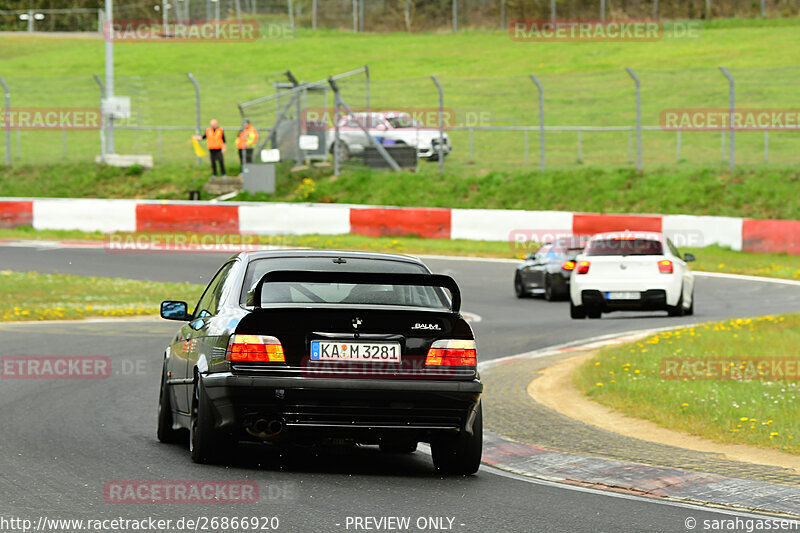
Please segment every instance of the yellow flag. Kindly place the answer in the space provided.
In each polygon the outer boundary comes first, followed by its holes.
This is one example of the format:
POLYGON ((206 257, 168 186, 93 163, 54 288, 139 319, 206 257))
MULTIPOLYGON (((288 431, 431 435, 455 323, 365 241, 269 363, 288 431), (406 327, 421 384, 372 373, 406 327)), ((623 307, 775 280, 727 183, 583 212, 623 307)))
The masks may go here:
POLYGON ((206 155, 205 152, 197 139, 193 138, 192 139, 192 143, 194 150, 195 153, 197 157, 203 157, 206 155))

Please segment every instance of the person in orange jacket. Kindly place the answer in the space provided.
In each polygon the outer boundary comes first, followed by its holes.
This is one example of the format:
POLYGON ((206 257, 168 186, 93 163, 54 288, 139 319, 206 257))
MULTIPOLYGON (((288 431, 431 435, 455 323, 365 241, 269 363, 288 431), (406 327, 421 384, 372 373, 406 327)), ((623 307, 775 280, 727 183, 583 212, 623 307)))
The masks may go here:
POLYGON ((244 168, 244 163, 252 163, 252 159, 254 148, 258 140, 258 132, 251 124, 249 120, 245 120, 243 129, 238 134, 236 144, 238 150, 241 168, 244 168))
POLYGON ((210 120, 210 127, 206 129, 205 133, 202 137, 194 136, 197 140, 205 138, 209 152, 213 176, 217 178, 217 163, 219 163, 220 171, 222 177, 226 177, 223 154, 225 153, 226 149, 225 145, 226 141, 223 129, 219 127, 216 119, 210 120))

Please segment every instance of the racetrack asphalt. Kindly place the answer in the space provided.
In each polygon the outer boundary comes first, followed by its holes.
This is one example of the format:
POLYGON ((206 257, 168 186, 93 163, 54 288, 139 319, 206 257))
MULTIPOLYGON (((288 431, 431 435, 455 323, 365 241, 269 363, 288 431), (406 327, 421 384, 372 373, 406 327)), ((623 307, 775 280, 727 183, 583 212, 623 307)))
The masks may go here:
MULTIPOLYGON (((453 531, 686 531, 686 520, 724 520, 733 518, 724 511, 680 506, 671 503, 564 487, 496 474, 493 468, 484 466, 478 475, 465 478, 443 478, 434 474, 427 454, 387 455, 372 447, 329 449, 285 457, 259 446, 243 448, 228 467, 193 465, 184 446, 159 444, 155 438, 155 418, 162 351, 178 323, 132 320, 121 322, 85 322, 0 324, 1 355, 107 355, 112 361, 113 374, 104 380, 0 380, 0 518, 110 518, 246 516, 279 516, 281 531, 353 531, 353 517, 411 516, 411 526, 424 517, 450 517, 453 531), (258 504, 171 504, 155 505, 106 503, 103 486, 113 480, 198 480, 255 481, 259 487, 258 504)), ((754 316, 799 310, 798 291, 773 284, 698 277, 696 316, 672 319, 660 313, 611 315, 601 320, 570 321, 566 303, 514 298, 512 289, 513 263, 432 259, 426 261, 434 271, 453 275, 462 287, 465 309, 482 317, 474 325, 483 361, 607 333, 742 316, 754 316)), ((38 249, 34 247, 5 247, 0 250, 0 269, 30 270, 165 281, 206 282, 226 255, 198 254, 110 254, 100 249, 38 249)))

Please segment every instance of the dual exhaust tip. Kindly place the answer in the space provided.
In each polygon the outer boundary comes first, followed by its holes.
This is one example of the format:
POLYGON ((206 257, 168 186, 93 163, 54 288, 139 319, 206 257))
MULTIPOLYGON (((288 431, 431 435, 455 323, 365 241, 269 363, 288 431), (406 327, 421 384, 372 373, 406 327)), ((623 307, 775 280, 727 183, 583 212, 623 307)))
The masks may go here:
POLYGON ((268 438, 276 436, 282 432, 284 427, 284 422, 279 419, 271 419, 269 420, 261 418, 254 421, 248 430, 251 434, 262 437, 268 438))

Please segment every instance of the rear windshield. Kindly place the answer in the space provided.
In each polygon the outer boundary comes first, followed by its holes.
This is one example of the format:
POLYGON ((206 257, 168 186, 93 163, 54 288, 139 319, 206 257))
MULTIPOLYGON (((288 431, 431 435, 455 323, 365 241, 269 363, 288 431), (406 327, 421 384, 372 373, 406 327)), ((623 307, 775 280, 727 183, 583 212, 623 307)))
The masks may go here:
POLYGON ((566 238, 560 238, 555 241, 550 252, 551 254, 568 255, 573 255, 583 251, 587 239, 578 237, 568 237, 566 238))
MULTIPOLYGON (((443 289, 425 286, 300 282, 269 282, 262 287, 262 306, 274 304, 306 304, 310 303, 350 305, 387 305, 447 309, 449 305, 443 289)), ((427 269, 416 264, 397 261, 355 258, 345 258, 345 263, 333 263, 334 257, 314 257, 310 258, 269 258, 252 261, 248 267, 245 277, 241 301, 245 305, 253 305, 251 292, 256 284, 267 272, 277 270, 295 270, 361 272, 402 273, 429 273, 427 269)))
POLYGON ((585 251, 585 255, 590 256, 610 256, 633 255, 662 255, 663 249, 661 242, 656 240, 635 238, 631 239, 613 238, 609 239, 600 239, 590 242, 585 251))

